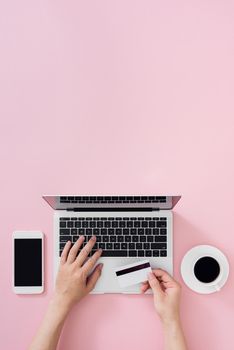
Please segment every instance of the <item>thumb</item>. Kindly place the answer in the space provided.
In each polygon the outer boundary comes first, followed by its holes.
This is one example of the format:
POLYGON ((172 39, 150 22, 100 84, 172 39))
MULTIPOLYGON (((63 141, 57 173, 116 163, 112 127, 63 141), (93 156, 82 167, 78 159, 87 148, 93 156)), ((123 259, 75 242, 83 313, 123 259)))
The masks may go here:
POLYGON ((101 274, 101 269, 102 271, 103 264, 100 264, 96 266, 94 270, 88 278, 87 285, 87 289, 90 291, 95 287, 96 283, 99 278, 101 274))
POLYGON ((160 294, 160 295, 162 294, 162 290, 159 282, 153 272, 149 272, 148 276, 148 280, 151 288, 152 288, 154 294, 160 294))

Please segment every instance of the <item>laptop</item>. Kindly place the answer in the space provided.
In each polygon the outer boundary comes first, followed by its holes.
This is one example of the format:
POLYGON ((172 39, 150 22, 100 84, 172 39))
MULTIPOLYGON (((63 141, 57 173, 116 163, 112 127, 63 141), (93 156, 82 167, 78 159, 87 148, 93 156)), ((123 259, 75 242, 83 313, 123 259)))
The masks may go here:
POLYGON ((59 266, 61 253, 65 244, 70 239, 74 244, 80 235, 85 235, 85 243, 89 240, 92 235, 96 235, 97 240, 92 252, 99 248, 103 249, 102 255, 98 262, 104 263, 101 276, 91 294, 103 293, 125 293, 136 294, 140 293, 140 285, 134 285, 124 289, 120 287, 115 274, 115 269, 121 266, 148 259, 152 268, 161 268, 173 275, 173 217, 172 210, 182 196, 143 196, 137 195, 92 196, 68 195, 54 196, 46 195, 42 197, 54 210, 54 280, 59 266))

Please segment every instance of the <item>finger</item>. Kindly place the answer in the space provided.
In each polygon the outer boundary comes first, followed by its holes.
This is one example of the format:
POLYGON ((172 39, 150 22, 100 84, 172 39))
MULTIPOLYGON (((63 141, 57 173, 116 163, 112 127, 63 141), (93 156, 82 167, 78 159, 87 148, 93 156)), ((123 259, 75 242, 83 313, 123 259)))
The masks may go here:
POLYGON ((145 293, 150 287, 148 282, 143 282, 141 285, 141 292, 144 293, 145 293))
MULTIPOLYGON (((146 282, 142 282, 141 287, 141 292, 144 293, 150 288, 149 282, 147 280, 146 282)), ((159 281, 161 287, 163 291, 164 291, 166 287, 165 288, 164 283, 159 281)))
POLYGON ((102 253, 102 249, 100 249, 96 251, 85 263, 82 268, 84 272, 84 273, 88 275, 93 268, 97 262, 97 261, 100 257, 102 253))
POLYGON ((148 278, 149 284, 152 289, 154 294, 161 295, 162 293, 162 289, 159 282, 156 277, 154 273, 152 272, 151 271, 148 275, 148 278))
POLYGON ((80 266, 82 266, 87 258, 93 247, 96 242, 96 237, 94 236, 92 236, 90 240, 87 243, 82 249, 76 259, 76 263, 80 266))
POLYGON ((71 241, 67 241, 65 245, 61 255, 60 264, 64 264, 67 260, 67 258, 71 245, 71 241))
POLYGON ((95 287, 96 283, 99 278, 100 277, 103 266, 103 264, 98 264, 95 268, 91 274, 88 278, 87 283, 87 288, 89 292, 95 287))
POLYGON ((169 274, 165 271, 161 269, 155 269, 157 270, 153 270, 153 272, 157 278, 164 282, 173 282, 177 283, 170 274, 169 274))
POLYGON ((80 249, 82 244, 84 240, 84 236, 80 236, 79 239, 78 239, 70 250, 69 254, 68 255, 67 262, 69 263, 73 263, 75 260, 79 250, 80 249))

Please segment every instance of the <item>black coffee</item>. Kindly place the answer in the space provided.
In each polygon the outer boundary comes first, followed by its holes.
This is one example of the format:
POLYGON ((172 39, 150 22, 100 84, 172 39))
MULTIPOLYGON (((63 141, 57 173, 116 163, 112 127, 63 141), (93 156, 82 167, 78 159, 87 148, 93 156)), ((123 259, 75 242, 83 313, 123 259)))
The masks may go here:
POLYGON ((218 262, 213 258, 208 256, 206 256, 201 258, 196 262, 196 263, 194 267, 194 273, 197 279, 202 282, 207 283, 213 282, 219 275, 220 271, 220 267, 218 262))

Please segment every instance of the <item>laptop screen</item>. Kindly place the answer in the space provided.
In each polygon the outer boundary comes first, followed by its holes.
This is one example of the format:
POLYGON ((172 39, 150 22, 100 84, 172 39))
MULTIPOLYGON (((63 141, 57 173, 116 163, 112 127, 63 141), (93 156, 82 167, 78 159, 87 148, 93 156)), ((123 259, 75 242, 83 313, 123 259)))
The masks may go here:
POLYGON ((87 210, 104 209, 109 210, 134 209, 172 209, 179 200, 180 200, 181 196, 153 196, 151 195, 147 196, 131 195, 133 196, 125 195, 127 196, 121 195, 109 196, 99 195, 95 196, 77 195, 72 196, 68 195, 63 195, 59 196, 43 196, 43 197, 53 209, 59 210, 74 209, 87 210))

